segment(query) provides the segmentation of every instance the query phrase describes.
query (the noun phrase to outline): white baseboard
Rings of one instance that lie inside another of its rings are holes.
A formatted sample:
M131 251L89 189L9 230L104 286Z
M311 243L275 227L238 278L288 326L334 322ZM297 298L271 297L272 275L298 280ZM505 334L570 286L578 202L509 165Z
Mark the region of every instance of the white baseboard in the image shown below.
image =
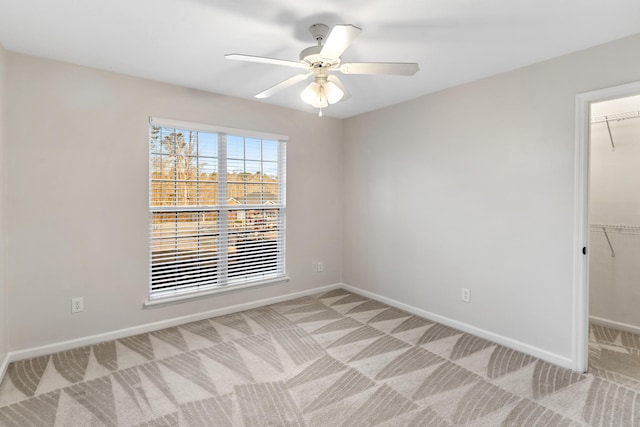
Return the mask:
M98 343L150 332L191 322L242 311L315 294L339 288L343 285L338 283L307 290L249 302L179 317L108 332L26 349L9 352L0 368L6 369L8 363L68 350Z
M325 286L231 306L132 327L41 346L32 348L9 352L0 365L0 378L2 378L10 362L27 359L80 347L131 336L180 325L186 323L237 312L324 292L339 288L343 288L371 299L376 300L413 314L480 337L549 362L572 370L574 365L571 359L489 331L418 308L344 283L338 283ZM615 327L622 329L621 324L616 323Z
M589 316L589 320L595 324L597 324L608 327L637 334L640 334L640 327L633 325L602 318L594 316Z
M570 358L550 352L545 350L474 326L452 319L388 298L381 295L358 288L347 284L342 284L343 288L366 297L386 304L416 315L442 324L471 334L491 341L512 349L560 366L569 369L574 369L574 361Z

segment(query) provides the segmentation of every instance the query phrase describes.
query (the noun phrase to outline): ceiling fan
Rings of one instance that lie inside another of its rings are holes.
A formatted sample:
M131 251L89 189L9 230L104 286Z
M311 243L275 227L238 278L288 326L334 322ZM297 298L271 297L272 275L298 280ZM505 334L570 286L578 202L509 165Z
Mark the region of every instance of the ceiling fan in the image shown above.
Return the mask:
M417 63L362 62L342 63L340 57L362 30L355 26L346 24L334 26L330 33L328 25L323 24L315 24L310 26L309 31L316 41L317 45L306 48L300 52L299 61L295 61L240 54L230 54L224 55L227 59L287 66L306 70L307 73L295 75L255 95L256 98L267 98L312 76L313 80L301 93L301 98L307 103L320 110L318 115L322 116L322 108L350 97L342 82L331 72L338 71L344 74L393 75L414 75L419 69Z

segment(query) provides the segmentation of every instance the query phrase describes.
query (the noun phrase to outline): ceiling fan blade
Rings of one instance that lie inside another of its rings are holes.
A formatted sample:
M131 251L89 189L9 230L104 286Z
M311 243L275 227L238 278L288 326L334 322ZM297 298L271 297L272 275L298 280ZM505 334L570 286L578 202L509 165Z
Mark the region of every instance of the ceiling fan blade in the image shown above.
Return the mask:
M301 62L285 60L265 57L248 55L240 54L226 54L225 58L233 60L237 60L250 62L263 63L275 65L281 65L296 68L307 68L307 66Z
M301 75L296 75L277 84L268 89L265 90L254 96L261 99L267 98L278 92L287 88L299 82L304 80L312 74L299 74Z
M340 101L345 101L351 97L351 95L346 89L342 83L338 78L337 76L333 75L328 75L327 80L333 83L343 92L343 96Z
M326 40L321 50L320 55L326 58L339 58L342 54L349 46L354 39L359 35L362 30L359 28L352 25L348 25L337 25L333 27Z
M418 63L390 63L368 62L358 62L356 63L343 63L339 68L342 73L347 74L376 74L399 75L408 75L406 76L414 75L419 70Z

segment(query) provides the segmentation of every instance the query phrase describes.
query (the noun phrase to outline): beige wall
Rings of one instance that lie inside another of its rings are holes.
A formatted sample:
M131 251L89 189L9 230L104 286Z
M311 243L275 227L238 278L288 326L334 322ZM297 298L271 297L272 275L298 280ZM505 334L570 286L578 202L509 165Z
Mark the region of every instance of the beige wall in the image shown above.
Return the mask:
M344 157L343 282L536 348L560 361L572 357L572 331L574 227L574 158L575 94L640 80L640 35L621 40L447 90L346 120ZM471 303L461 303L460 294L463 287L471 289Z
M341 161L342 121L257 103L8 52L7 75L10 82L6 98L11 108L8 112L8 201L9 247L8 296L9 350L20 350L281 295L339 282L341 269L340 227L341 221ZM287 267L291 282L209 297L195 301L147 310L140 308L148 295L148 116L153 116L289 135L287 167ZM85 312L70 314L70 298L84 296ZM325 273L311 274L313 260L324 260Z
M7 342L6 338L7 328L6 310L7 306L6 297L6 250L7 230L5 221L6 219L6 188L7 182L6 175L7 167L6 159L5 114L6 70L5 66L6 58L6 52L0 44L0 365L3 361L7 353Z

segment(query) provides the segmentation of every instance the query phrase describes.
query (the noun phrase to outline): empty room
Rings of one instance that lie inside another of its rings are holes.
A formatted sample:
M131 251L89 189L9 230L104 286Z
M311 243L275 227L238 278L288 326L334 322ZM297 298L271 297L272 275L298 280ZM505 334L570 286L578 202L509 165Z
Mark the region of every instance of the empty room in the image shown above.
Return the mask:
M640 205L637 175L640 163L640 3L636 0L539 2L426 0L319 2L227 0L0 0L0 426L640 426Z

